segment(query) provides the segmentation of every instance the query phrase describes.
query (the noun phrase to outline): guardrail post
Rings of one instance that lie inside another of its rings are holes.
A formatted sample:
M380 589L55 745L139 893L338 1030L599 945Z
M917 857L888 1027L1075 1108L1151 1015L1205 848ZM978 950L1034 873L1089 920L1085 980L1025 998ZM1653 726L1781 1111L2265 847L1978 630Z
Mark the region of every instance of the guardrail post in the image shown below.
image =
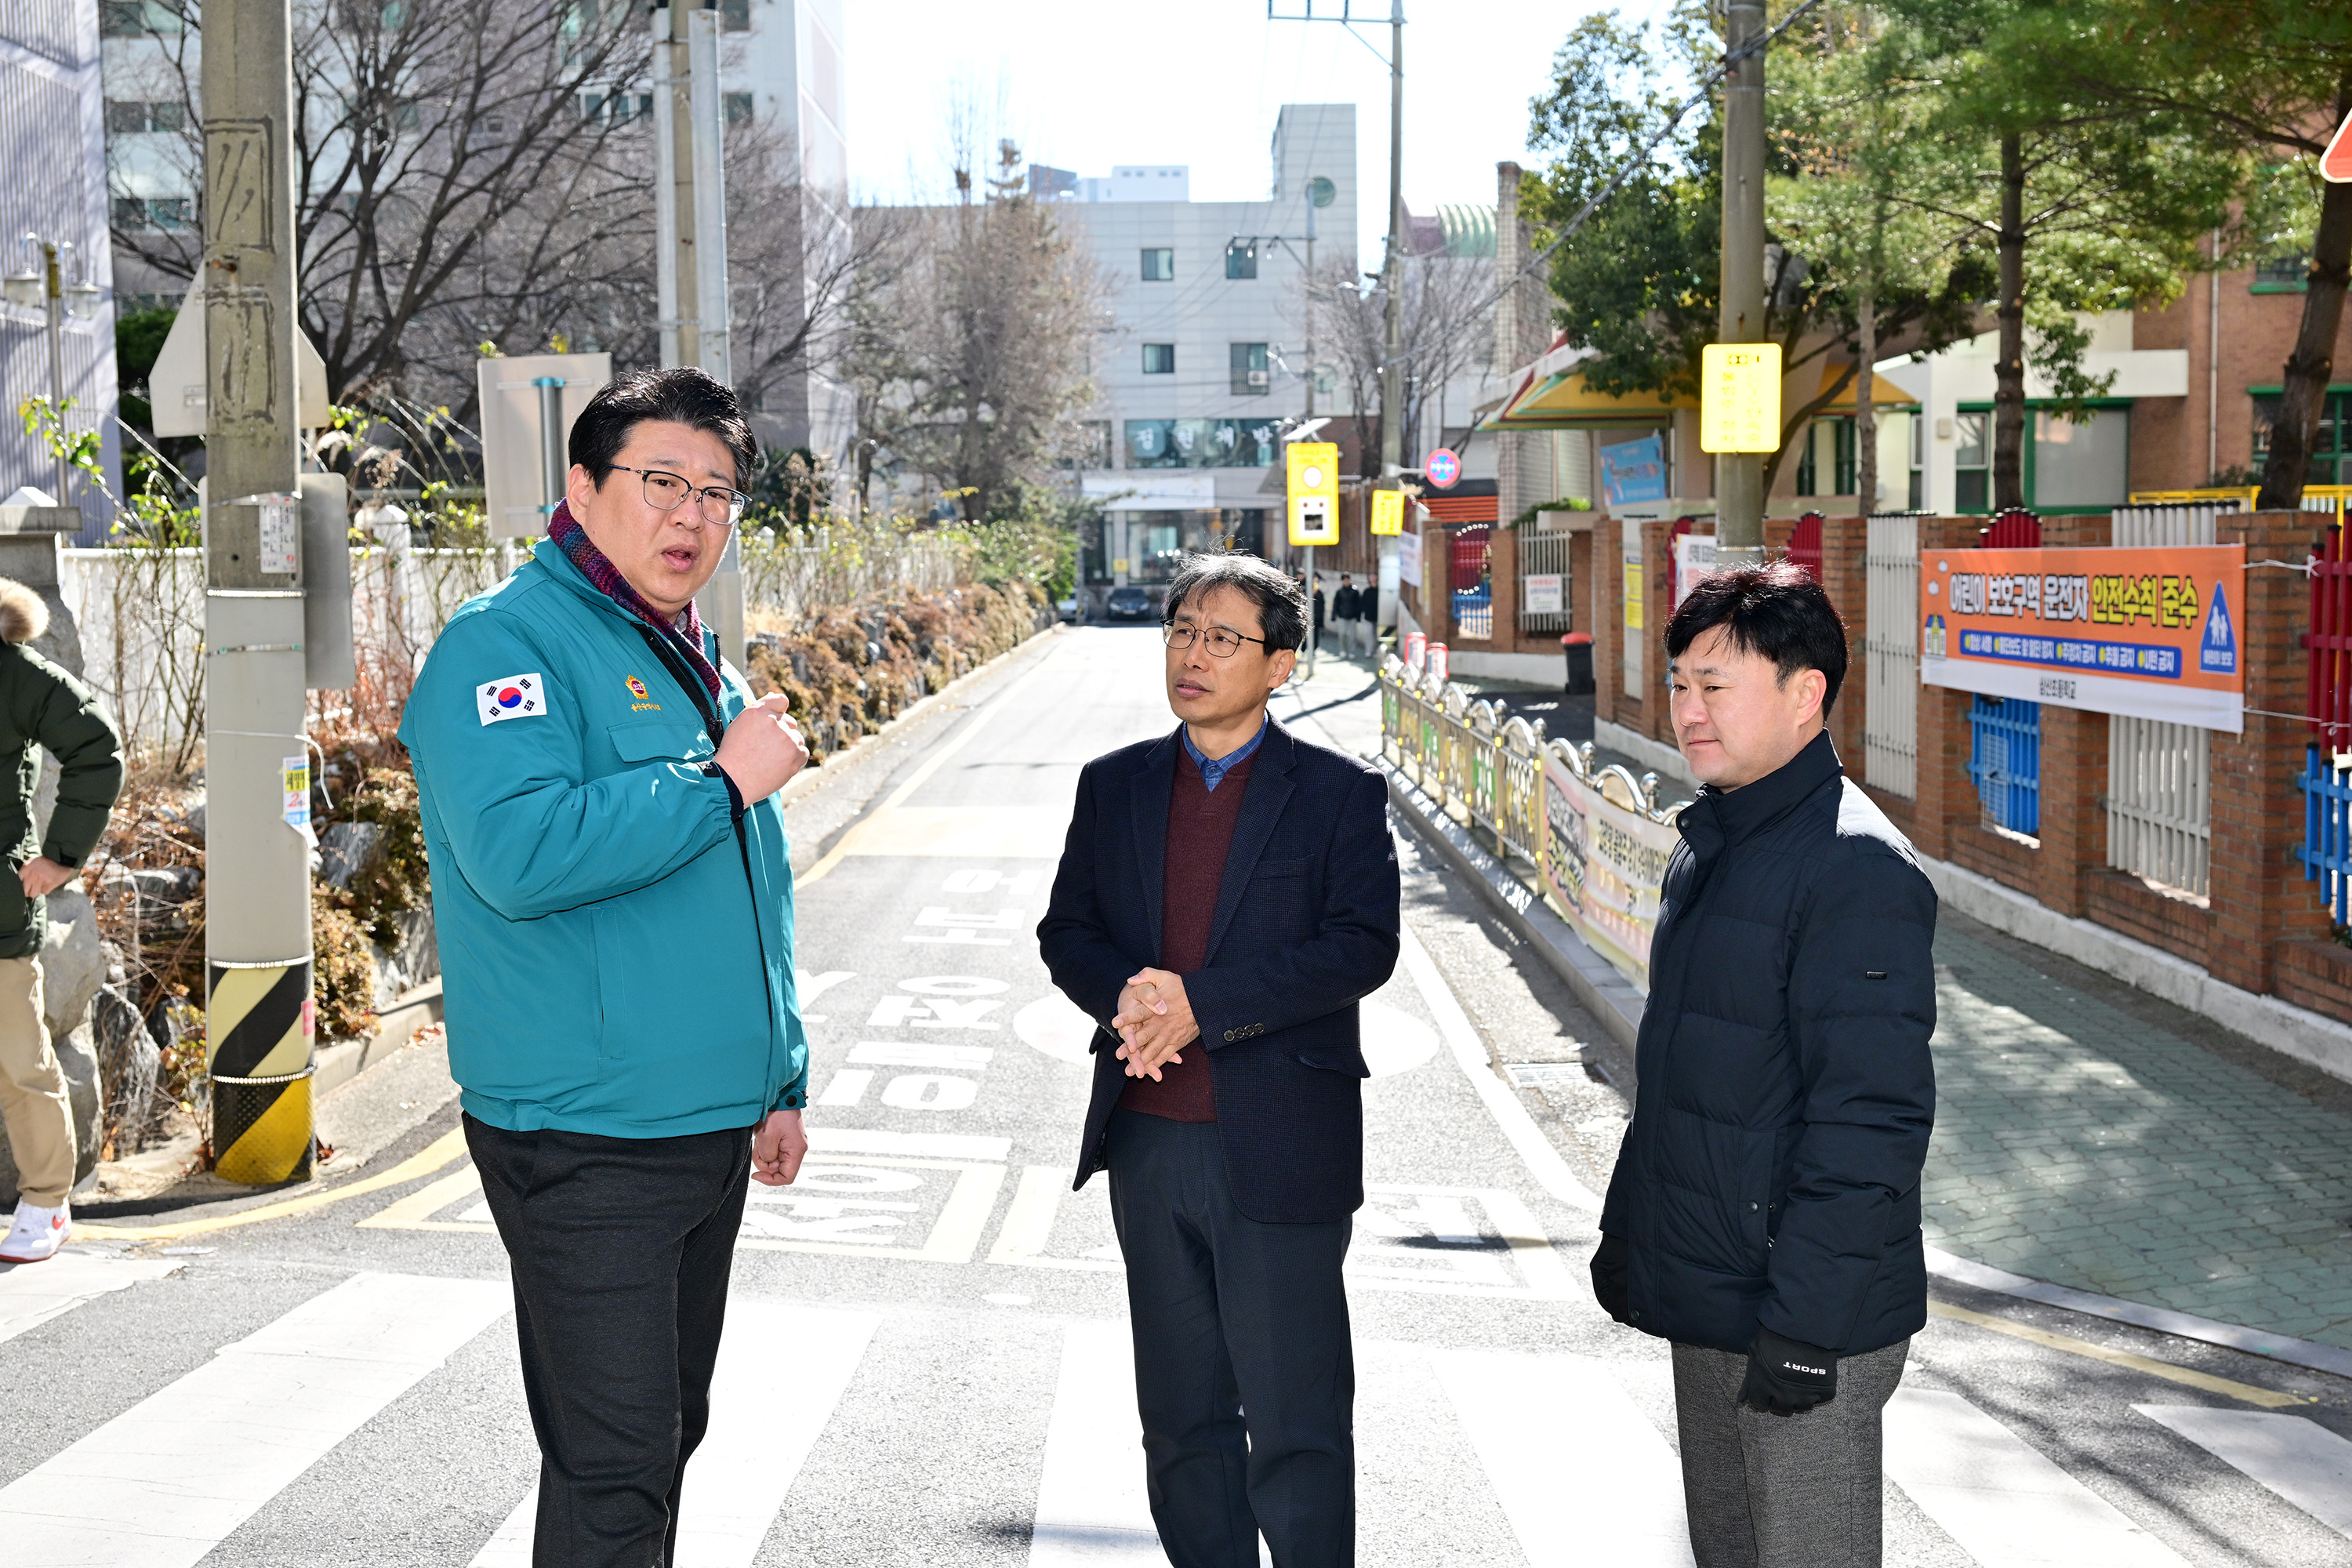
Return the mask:
M2258 994L2273 991L2276 944L2284 941L2327 938L2329 918L2295 855L2303 841L2305 814L2296 783L2305 764L2308 728L2299 715L2305 712L2308 658L2299 640L2308 616L2308 580L2304 574L2259 562L2305 562L2316 547L2324 516L2301 512L2226 513L2216 519L2217 540L2247 545L2246 598L2238 616L2245 673L2245 727L2242 735L2215 731L2211 737L2211 831L2209 885L2214 928L2209 968L2216 978Z

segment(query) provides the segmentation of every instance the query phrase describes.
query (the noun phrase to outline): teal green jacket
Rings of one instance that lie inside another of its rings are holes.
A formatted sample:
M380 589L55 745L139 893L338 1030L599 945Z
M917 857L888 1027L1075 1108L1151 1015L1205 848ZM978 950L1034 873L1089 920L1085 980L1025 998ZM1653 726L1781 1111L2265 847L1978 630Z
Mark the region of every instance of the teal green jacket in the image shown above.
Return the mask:
M717 750L701 708L709 694L680 660L667 664L637 621L591 584L551 540L510 578L461 607L432 647L398 733L414 758L430 867L451 1066L466 1111L496 1127L649 1139L750 1127L773 1110L804 1105L808 1051L794 985L793 882L786 830L775 798L751 803L736 821L726 780L702 770ZM722 728L754 700L740 674L723 666Z

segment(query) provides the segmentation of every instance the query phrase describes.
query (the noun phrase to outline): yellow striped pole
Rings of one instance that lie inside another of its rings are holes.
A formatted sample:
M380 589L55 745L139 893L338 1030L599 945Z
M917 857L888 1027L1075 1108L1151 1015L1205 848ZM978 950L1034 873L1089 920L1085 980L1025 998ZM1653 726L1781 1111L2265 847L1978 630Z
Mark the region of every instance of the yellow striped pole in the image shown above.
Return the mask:
M312 1094L314 1015L310 988L311 960L308 958L276 963L210 962L207 966L207 1068L212 1085L213 1134L216 1173L226 1180L257 1185L307 1179L311 1174L314 1146Z

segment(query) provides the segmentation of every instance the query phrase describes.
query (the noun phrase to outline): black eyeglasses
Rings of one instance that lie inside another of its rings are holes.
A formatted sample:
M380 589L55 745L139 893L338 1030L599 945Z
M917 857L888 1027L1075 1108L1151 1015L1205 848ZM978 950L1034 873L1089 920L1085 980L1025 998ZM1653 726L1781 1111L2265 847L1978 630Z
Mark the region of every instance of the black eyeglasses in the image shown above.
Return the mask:
M1229 658L1234 656L1244 642L1255 642L1265 647L1265 639L1246 637L1222 626L1206 628L1206 647L1213 657ZM1200 629L1190 626L1167 625L1163 626L1163 643L1179 651L1189 650L1202 634Z
M751 498L729 487L695 488L686 478L667 471L631 468L625 465L613 464L614 469L640 473L646 504L665 512L675 510L690 497L698 499L699 517L705 521L721 528L731 528L739 521ZM714 515L714 502L718 504L719 512Z

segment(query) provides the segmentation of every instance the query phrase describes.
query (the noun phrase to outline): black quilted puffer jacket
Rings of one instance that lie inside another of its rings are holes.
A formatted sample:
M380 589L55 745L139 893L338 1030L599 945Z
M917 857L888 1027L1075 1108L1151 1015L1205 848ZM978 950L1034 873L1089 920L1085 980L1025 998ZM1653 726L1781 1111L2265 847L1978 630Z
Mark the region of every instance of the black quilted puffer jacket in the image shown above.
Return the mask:
M1758 1326L1844 1356L1885 1347L1925 1325L1927 1296L1920 1220L1920 1178L1934 1118L1934 1081L1929 1045L1936 1020L1932 943L1937 900L1908 842L1842 768L1826 733L1773 774L1728 794L1706 787L1681 816L1651 958L1652 988L1637 1039L1638 1100L1608 1193L1601 1229L1628 1243L1627 1298L1632 1326L1676 1342L1745 1352Z

